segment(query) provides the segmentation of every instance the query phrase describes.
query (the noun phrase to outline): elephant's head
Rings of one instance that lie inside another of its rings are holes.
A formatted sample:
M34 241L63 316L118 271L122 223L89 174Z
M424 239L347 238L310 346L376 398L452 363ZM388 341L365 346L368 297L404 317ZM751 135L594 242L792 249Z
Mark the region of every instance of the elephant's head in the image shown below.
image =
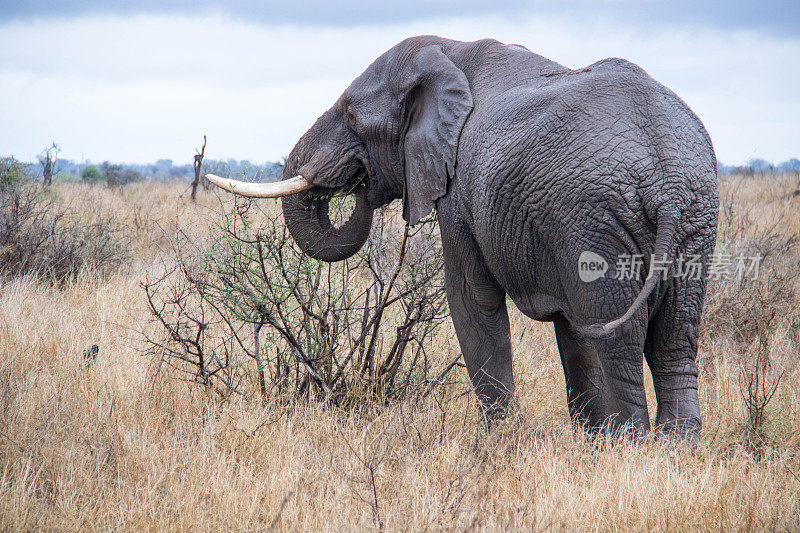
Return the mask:
M282 197L284 216L291 234L303 251L316 258L326 261L341 261L357 252L368 238L373 210L399 198L403 199L403 217L413 225L432 210L435 201L446 193L448 180L455 166L459 136L472 107L472 97L466 76L446 55L453 42L433 37L415 37L402 42L385 53L351 84L332 108L325 112L298 142L288 157L284 170L284 181L272 184L250 184L208 176L212 182L234 193L259 197ZM335 228L328 215L328 202L335 193L354 193L356 198L355 208L348 221Z

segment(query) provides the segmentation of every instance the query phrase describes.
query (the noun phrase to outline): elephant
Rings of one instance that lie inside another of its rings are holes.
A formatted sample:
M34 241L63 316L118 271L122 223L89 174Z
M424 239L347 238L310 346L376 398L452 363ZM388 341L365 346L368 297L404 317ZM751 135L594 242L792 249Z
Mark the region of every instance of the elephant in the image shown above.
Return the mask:
M507 45L492 39L464 42L428 35L405 39L376 59L298 141L285 162L283 181L255 184L208 176L211 181L229 191L253 197L280 197L288 230L303 252L323 261L340 261L359 251L369 234L373 210L401 199L403 219L412 226L435 210L444 258L447 301L463 359L486 419L504 417L514 394L508 300L533 321L553 322L567 389L567 403L571 419L592 431L603 430L643 435L651 429L643 380L643 357L651 371L657 403L655 427L664 434L696 443L701 427L697 380L698 333L705 290L704 270L710 263L716 239L718 200L716 161L711 141L701 121L680 98L633 63L619 58L603 59L584 68L570 69L517 45ZM356 195L351 219L337 227L330 222L328 198L341 190ZM693 261L702 274L686 275L685 265Z

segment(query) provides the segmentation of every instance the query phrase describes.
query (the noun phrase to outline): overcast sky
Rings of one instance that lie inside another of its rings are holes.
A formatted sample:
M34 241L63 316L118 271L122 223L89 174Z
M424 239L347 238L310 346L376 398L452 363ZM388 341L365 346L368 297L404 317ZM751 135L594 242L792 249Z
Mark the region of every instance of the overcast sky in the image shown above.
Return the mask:
M207 0L168 2L149 0L134 2L66 0L54 7L45 1L12 2L0 0L0 154L30 160L53 140L61 145L63 158L147 163L163 157L187 164L204 134L208 134L208 157L269 161L287 154L301 134L377 56L407 36L430 33L464 41L488 37L519 44L574 69L613 55L632 60L683 98L707 125L720 160L735 165L757 156L777 163L800 154L800 1L761 2L588 0L564 2L408 0L387 6L373 1L366 8L353 1L269 2L242 0L218 5Z

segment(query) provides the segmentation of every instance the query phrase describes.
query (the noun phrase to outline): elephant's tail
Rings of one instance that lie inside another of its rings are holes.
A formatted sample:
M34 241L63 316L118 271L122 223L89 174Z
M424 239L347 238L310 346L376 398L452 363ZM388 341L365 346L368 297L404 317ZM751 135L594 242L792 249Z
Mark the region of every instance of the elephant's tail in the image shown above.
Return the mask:
M651 268L650 273L641 290L634 301L625 313L616 319L606 323L597 323L586 326L577 327L580 334L592 338L606 338L612 336L616 328L631 318L646 301L659 284L661 276L653 271L651 258ZM652 258L663 260L670 265L673 260L675 235L680 214L679 210L665 206L658 213L655 244Z

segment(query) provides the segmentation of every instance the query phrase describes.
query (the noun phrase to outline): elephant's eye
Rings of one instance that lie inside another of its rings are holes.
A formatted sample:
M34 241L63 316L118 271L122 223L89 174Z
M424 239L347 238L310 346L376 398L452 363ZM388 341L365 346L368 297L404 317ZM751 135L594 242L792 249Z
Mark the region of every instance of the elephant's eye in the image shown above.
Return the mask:
M345 110L347 117L348 121L353 125L357 124L357 117L352 107L348 105Z

